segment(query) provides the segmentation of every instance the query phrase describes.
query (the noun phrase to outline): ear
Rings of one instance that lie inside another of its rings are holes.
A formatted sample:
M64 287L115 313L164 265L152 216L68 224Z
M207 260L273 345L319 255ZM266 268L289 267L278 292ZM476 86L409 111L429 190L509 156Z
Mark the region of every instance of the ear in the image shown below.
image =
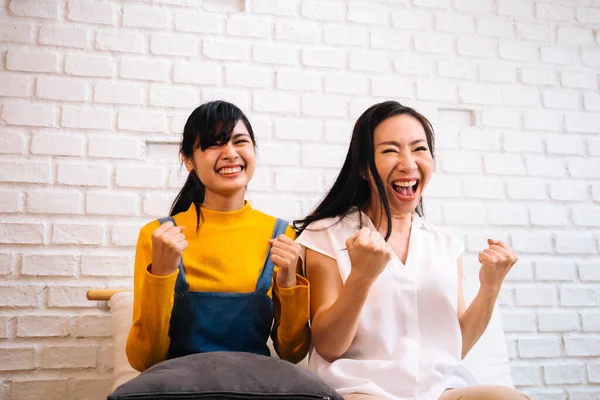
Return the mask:
M359 173L360 177L364 180L368 180L368 167L364 168L360 168Z
M187 171L190 172L194 170L194 167L192 159L188 158L181 153L181 155L182 159Z

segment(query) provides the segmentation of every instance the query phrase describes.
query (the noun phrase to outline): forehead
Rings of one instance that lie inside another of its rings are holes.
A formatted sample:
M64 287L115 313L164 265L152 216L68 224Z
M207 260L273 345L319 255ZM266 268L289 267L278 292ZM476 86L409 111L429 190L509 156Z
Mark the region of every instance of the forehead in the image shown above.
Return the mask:
M408 114L401 114L386 119L377 126L374 132L374 143L376 146L379 142L390 141L395 141L400 143L409 142L420 139L426 140L426 135L425 130L421 123L414 117Z

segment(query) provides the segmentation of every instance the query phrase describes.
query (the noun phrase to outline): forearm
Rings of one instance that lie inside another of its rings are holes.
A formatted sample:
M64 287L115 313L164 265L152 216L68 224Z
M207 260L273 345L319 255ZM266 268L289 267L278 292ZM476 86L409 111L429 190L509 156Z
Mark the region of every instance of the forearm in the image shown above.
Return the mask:
M148 274L140 288L140 293L135 295L137 301L134 307L134 320L127 339L126 351L129 362L136 370L142 371L166 359L170 341L169 337L170 317L172 311L174 294L174 286L177 273L168 276L158 277Z
M372 282L362 279L356 277L351 273L342 289L338 298L332 305L315 315L312 322L312 336L314 345L316 350L322 357L331 362L343 355L349 348L357 331L360 314L367 298Z
M311 336L310 329L308 323L310 311L309 284L307 280L299 275L293 278L297 281L297 285L290 287L282 287L275 283L273 289L274 317L275 321L272 334L273 344L277 353L281 358L294 363L301 361L306 355L310 346ZM277 275L273 281L277 283Z
M459 318L462 338L462 358L464 358L483 334L487 327L491 318L498 295L498 291L486 291L480 289L477 295L470 305Z

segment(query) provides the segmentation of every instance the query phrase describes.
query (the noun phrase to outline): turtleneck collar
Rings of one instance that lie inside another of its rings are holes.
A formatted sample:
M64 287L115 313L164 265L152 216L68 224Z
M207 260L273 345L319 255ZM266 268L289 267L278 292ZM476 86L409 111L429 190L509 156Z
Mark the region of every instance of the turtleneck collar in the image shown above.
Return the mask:
M200 206L200 227L204 224L225 227L235 225L247 219L247 217L251 214L253 210L248 201L244 200L244 206L237 210L224 212L204 208ZM196 221L196 208L194 204L192 204L186 213Z

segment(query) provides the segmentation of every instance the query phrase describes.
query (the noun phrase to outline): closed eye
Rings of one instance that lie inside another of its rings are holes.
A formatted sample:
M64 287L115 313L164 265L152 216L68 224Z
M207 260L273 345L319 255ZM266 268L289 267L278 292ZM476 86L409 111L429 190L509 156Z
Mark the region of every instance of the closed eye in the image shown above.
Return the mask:
M396 149L388 148L389 149L385 149L381 152L384 153L396 153L397 151Z
M425 148L427 147L421 146L416 149L414 150L417 151L426 151L429 149Z

